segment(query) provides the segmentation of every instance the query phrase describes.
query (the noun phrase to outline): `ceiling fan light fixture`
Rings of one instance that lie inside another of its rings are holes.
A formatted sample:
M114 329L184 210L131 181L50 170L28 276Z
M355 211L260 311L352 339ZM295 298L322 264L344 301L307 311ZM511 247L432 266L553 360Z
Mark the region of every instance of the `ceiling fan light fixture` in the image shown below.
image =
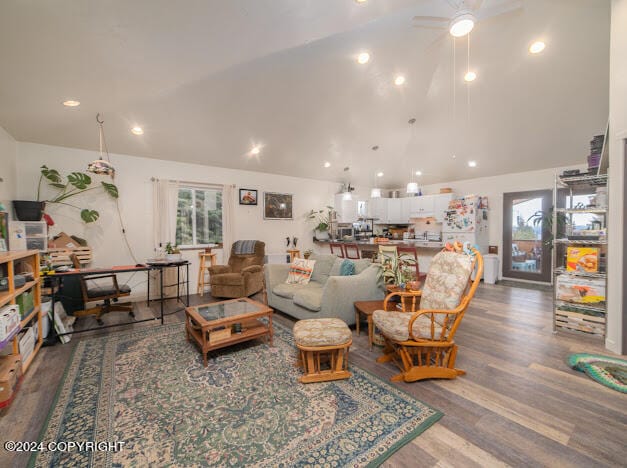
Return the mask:
M471 32L474 26L476 19L472 13L468 11L461 11L455 15L451 21L449 28L450 34L455 37L461 37L465 36Z

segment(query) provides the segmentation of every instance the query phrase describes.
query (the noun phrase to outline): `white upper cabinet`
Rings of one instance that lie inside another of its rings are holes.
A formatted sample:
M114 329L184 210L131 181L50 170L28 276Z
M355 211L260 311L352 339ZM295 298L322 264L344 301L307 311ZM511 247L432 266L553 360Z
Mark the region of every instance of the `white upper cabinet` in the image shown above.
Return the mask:
M411 208L411 204L412 198L406 197L404 198L400 198L401 204L401 211L400 220L403 220L398 222L408 223L411 216L410 217Z
M386 198L371 198L368 204L368 210L370 218L375 218L375 224L384 224L388 222L387 206L388 206Z
M448 208L449 203L453 198L453 193L447 193L434 196L434 216L437 222L443 222L445 214Z
M401 216L402 214L402 207L401 203L402 203L400 198L388 198L387 200L388 206L387 204L388 224L403 223L407 223L409 219L402 220Z
M434 196L427 195L423 196L414 197L410 198L410 213L411 217L416 218L420 218L433 216L434 210Z

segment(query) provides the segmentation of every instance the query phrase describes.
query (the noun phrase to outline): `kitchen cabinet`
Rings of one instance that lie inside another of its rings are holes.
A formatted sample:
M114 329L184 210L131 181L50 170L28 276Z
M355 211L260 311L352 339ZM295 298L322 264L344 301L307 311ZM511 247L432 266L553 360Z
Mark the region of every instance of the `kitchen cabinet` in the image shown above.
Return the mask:
M412 218L420 218L429 217L433 216L434 212L434 196L428 195L424 196L421 196L410 198L410 214Z
M401 204L401 212L400 219L401 219L403 223L409 223L411 209L411 205L413 198L407 197L403 198L400 198Z
M401 216L402 212L401 198L388 198L387 201L388 202L387 209L387 223L390 224L404 223L408 223L408 219L402 220Z
M375 224L386 224L388 219L388 210L387 212L388 202L387 204L388 199L384 198L371 198L368 204L369 217L375 218Z
M453 193L442 194L434 195L434 216L437 222L443 222L445 214L448 208L449 203L453 198Z
M337 214L337 223L352 223L357 221L358 213L358 202L356 199L348 200L344 200L343 194L336 194L334 198L334 208Z

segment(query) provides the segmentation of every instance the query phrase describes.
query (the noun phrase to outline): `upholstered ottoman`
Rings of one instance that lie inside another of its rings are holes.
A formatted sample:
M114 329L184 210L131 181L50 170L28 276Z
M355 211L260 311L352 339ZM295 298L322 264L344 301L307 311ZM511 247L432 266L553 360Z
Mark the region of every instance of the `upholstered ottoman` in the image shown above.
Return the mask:
M296 345L299 350L299 358L298 365L303 368L304 374L299 380L304 383L328 381L348 378L352 375L348 370L348 354L349 348L352 343L352 334L346 323L339 319L333 318L299 320L293 327L293 332Z

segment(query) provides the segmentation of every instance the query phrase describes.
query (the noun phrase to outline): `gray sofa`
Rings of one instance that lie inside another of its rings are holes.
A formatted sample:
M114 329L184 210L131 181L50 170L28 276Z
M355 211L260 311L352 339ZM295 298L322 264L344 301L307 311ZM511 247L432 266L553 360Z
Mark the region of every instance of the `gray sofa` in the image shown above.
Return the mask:
M353 305L354 301L381 300L385 297L381 282L377 279L379 269L368 259L354 260L355 266L355 275L349 276L339 276L341 263L345 260L332 255L312 255L310 258L316 261L310 282L306 285L294 284L286 284L289 268L289 264L265 264L265 276L268 300L269 306L298 319L325 318L331 317L340 318L350 325L355 324L355 315Z

